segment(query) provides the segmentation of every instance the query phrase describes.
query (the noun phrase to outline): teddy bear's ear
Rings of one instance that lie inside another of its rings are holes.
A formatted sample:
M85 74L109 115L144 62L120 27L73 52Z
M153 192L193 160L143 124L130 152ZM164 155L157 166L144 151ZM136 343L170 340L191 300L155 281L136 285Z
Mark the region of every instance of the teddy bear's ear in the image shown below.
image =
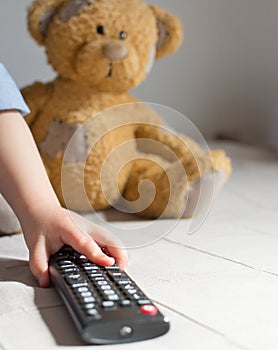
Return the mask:
M48 27L52 20L55 15L58 8L65 0L35 0L31 5L28 10L28 27L30 32L33 37L38 43L39 45L43 45L44 41L47 31Z
M150 7L156 17L158 30L158 40L157 45L156 60L168 54L175 52L180 46L182 42L183 36L183 32L182 25L179 19L165 10L160 8L161 7L151 5Z

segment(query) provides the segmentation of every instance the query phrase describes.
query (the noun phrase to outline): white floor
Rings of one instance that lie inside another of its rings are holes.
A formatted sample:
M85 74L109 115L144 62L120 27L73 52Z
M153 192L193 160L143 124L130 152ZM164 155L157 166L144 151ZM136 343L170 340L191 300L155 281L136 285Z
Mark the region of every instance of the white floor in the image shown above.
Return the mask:
M208 217L198 231L192 235L186 234L191 221L185 220L180 221L167 236L152 244L136 249L131 249L128 272L171 320L171 330L167 335L150 341L125 345L108 346L104 349L141 349L142 345L148 350L162 349L217 350L255 349L277 350L278 346L278 156L259 149L227 143L224 147L233 160L233 175L214 205ZM28 254L21 235L0 238L0 349L47 349L65 346L68 350L71 345L77 350L82 345L63 305L53 289L39 289L30 273L27 262ZM157 233L162 232L171 221L156 221L153 227ZM119 224L129 228L137 222L126 221Z

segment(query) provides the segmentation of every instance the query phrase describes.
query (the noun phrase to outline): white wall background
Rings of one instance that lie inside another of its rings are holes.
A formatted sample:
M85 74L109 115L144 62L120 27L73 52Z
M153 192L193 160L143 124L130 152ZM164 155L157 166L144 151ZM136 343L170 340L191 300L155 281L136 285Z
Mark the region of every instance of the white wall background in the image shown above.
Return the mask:
M189 117L207 138L212 138L220 131L227 131L253 141L263 142L278 146L278 0L154 0L149 2L162 6L180 16L184 24L185 40L183 47L177 54L157 62L150 76L133 94L145 101L160 103L172 107ZM32 0L0 0L0 59L11 72L20 87L37 80L47 81L53 78L54 73L47 64L43 48L39 48L26 31L26 9Z

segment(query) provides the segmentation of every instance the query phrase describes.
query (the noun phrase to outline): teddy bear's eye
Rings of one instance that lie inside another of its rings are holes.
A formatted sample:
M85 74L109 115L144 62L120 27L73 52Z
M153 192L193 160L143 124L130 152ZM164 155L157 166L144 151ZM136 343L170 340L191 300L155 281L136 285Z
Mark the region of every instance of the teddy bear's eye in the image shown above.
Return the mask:
M121 31L119 35L119 37L122 41L123 40L127 38L127 33L123 31Z
M104 35L104 27L101 25L100 24L97 28L97 33L101 35Z

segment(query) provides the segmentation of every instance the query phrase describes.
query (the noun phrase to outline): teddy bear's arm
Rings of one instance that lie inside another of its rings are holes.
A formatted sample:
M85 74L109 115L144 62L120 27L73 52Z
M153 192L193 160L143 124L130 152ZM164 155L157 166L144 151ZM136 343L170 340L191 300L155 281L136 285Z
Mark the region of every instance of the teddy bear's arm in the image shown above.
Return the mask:
M165 149L165 145L172 153L172 157L178 158L180 159L185 157L192 158L192 154L200 152L200 148L196 142L189 138L183 135L170 132L165 128L160 126L146 125L142 124L137 128L136 133L136 139L150 139L155 141L159 145L163 145L162 148L163 152Z
M150 139L155 141L158 145L162 145L161 149L168 160L173 161L179 159L183 164L187 164L187 168L191 164L195 164L197 159L199 163L198 167L204 167L203 172L210 170L211 166L216 171L224 170L227 178L231 175L231 163L229 158L225 154L224 150L213 150L208 152L201 149L201 147L192 139L182 134L172 132L163 127L159 126L143 125L138 126L136 133L137 139ZM170 152L167 153L164 151L168 148ZM144 153L149 150L144 149Z
M52 93L53 88L51 83L44 84L39 82L35 82L35 83L22 89L21 92L30 109L31 113L25 117L28 124L31 125L36 118L40 111L47 102L49 99Z
M144 159L140 158L134 162L132 171L124 193L125 199L131 202L130 205L132 209L139 199L138 190L140 187L140 197L150 199L150 191L147 187L139 186L143 180L150 180L155 188L155 195L152 203L139 212L143 216L155 218L160 216L167 217L191 217L199 213L202 205L206 206L210 204L231 173L231 163L229 159L222 150L212 151L205 151L192 139L181 134L176 134L163 127L143 124L138 127L136 131L137 143L139 151L143 152ZM162 158L156 158L152 161L153 154ZM203 203L199 208L198 204L200 199Z

